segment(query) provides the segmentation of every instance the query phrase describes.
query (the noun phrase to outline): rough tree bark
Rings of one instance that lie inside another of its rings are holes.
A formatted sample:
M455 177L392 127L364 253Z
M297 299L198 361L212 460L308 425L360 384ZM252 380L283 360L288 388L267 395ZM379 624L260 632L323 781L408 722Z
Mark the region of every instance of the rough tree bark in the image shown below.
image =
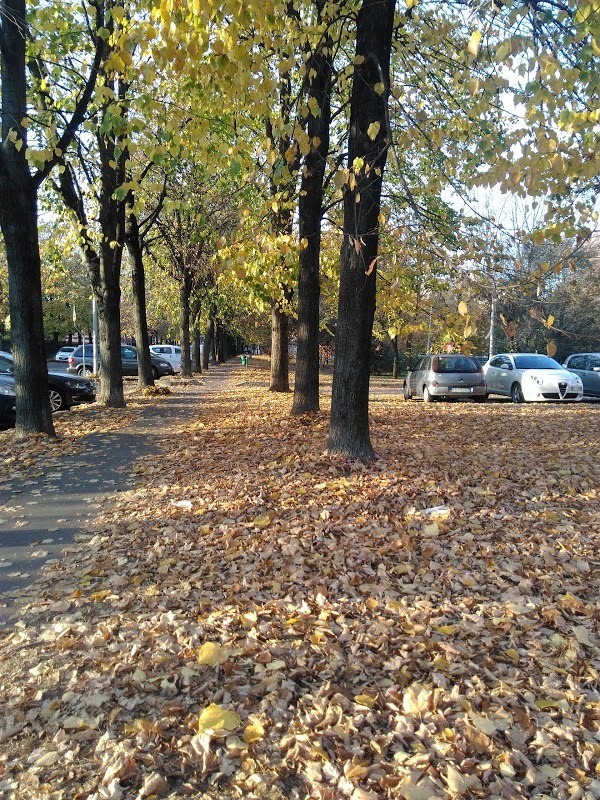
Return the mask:
M179 311L181 355L181 375L185 377L191 377L190 340L190 301L192 285L192 276L183 264L180 269L179 286Z
M201 334L200 323L201 302L197 297L193 297L190 308L192 331L192 372L202 373L201 352L200 338Z
M16 411L16 434L43 433L54 435L54 431L48 393L42 305L41 270L38 235L37 186L32 177L25 156L27 145L27 130L20 124L27 118L27 88L25 66L27 31L24 0L3 0L0 4L1 98L2 132L0 146L0 228L5 242L9 281L9 303L17 398ZM16 131L20 147L10 139L11 131Z
M202 357L202 366L205 371L209 369L209 362L214 344L214 330L215 326L214 317L211 312L205 334L204 347Z
M389 72L395 5L394 0L364 0L357 18L356 56L352 88L349 142L349 167L354 172L356 184L352 189L347 183L344 198L344 224L332 397L328 448L331 452L363 460L376 458L370 439L368 412L370 355L375 302L378 244L378 233L382 180L388 149L387 105L389 90ZM380 126L373 140L368 129L374 123ZM375 91L378 84L383 84L383 91Z
M398 361L399 357L398 336L396 335L391 339L393 355L392 373L392 377L397 380L398 376Z
M132 292L134 315L135 334L138 356L138 384L141 389L153 386L154 382L149 347L149 338L147 321L146 302L145 271L143 257L143 249L138 220L134 213L129 211L127 216L125 236L127 248L130 258L132 273Z
M306 243L299 256L297 350L293 404L291 414L296 415L319 411L320 258L321 240L321 225L323 213L323 188L327 157L329 149L329 130L331 119L331 84L333 65L331 55L331 39L325 35L307 63L306 70L309 77L307 94L318 102L320 115L309 114L306 129L311 142L319 141L318 146L312 148L304 160L299 197L299 234L301 242ZM324 0L318 0L317 5L320 17L324 4Z
M27 88L26 65L28 33L25 0L0 0L0 105L1 127L0 152L0 227L6 246L9 281L9 300L17 398L16 435L32 433L54 434L49 402L42 310L41 265L39 251L37 198L39 188L70 144L86 116L88 106L94 92L104 44L98 39L95 53L69 119L61 108L60 124L65 126L53 147L53 154L38 171L32 173L26 160L27 144ZM98 26L104 23L103 8L99 3L95 8L95 19ZM37 97L38 103L47 108L49 93ZM39 63L34 58L28 61L33 71L39 70Z
M289 316L277 306L273 306L271 317L271 378L269 391L278 392L289 392Z

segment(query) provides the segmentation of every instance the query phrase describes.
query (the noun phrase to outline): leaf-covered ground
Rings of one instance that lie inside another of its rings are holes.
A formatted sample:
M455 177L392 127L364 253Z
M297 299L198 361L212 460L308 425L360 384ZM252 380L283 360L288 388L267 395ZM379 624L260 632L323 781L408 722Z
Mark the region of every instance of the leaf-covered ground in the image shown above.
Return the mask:
M291 397L269 394L264 371L240 368L221 393L199 394L197 421L172 435L161 457L136 465L141 487L123 495L98 523L98 534L48 573L36 602L0 648L0 795L14 800L29 798L119 800L158 797L360 800L468 797L600 798L599 564L600 528L600 405L534 406L406 403L380 389L372 402L372 437L381 460L366 466L324 453L327 418L289 420Z

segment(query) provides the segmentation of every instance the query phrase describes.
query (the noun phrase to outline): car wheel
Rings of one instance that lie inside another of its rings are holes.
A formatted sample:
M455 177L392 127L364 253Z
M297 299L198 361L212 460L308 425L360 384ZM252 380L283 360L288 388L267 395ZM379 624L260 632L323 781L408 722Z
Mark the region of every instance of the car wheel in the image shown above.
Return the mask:
M475 402L484 403L488 400L488 395L486 394L484 395L476 396L473 398Z
M403 395L405 400L411 400L412 398L409 389L407 381L404 381L403 391Z
M524 399L521 387L519 383L514 383L511 388L511 398L513 403L518 404L523 403Z
M159 371L157 367L153 366L152 369L152 375L154 380L158 380L160 377Z
M426 402L432 402L433 398L430 393L428 387L424 387L423 390L423 401Z
M86 365L85 367L81 366L78 369L78 375L84 377L90 377L94 374L91 368Z
M52 413L63 410L68 410L70 406L69 400L67 396L56 389L51 388L49 391L49 395L51 408Z

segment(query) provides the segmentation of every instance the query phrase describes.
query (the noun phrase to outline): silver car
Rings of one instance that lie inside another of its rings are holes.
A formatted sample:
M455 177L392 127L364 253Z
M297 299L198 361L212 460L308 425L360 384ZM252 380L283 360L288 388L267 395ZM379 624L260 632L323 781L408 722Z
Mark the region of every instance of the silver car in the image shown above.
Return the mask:
M454 398L470 398L479 402L484 402L487 398L487 387L485 377L481 366L475 358L460 354L439 354L422 356L415 369L409 372L404 383L404 399L409 400L415 398L421 398L426 402L441 398L447 399Z
M583 395L593 397L600 397L600 353L577 353L569 356L564 363L563 367L579 376L583 384Z

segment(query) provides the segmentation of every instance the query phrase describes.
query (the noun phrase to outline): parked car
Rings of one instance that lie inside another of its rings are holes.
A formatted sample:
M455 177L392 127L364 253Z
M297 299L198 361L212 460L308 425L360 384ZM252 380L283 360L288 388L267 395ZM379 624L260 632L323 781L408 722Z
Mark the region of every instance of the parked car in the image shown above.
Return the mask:
M577 353L569 356L564 363L563 367L579 376L583 385L583 394L587 396L596 397L600 397L600 353Z
M95 401L95 387L92 382L84 378L51 371L48 374L48 383L50 402L52 412L68 410L74 405ZM0 375L10 379L14 387L14 367L12 355L3 352L0 356Z
M459 354L439 354L422 356L415 369L408 373L404 383L404 398L408 400L415 398L421 398L426 402L441 398L470 398L479 402L485 401L487 397L487 390L485 378L481 365L472 357Z
M181 371L181 347L174 345L169 345L161 344L159 345L150 345L150 350L151 354L167 361L171 364L175 372Z
M84 346L80 345L71 355L68 360L67 372L71 374L84 375L92 375L93 353L93 344L85 344L85 361L84 358ZM138 371L137 348L127 345L121 345L122 375L137 375ZM153 377L157 379L162 376L175 374L173 368L169 362L162 358L151 354L151 358Z
M580 377L574 373L563 368L558 362L544 354L528 353L496 354L484 367L489 393L508 396L515 403L545 401L581 401L583 394L583 385Z
M0 427L11 427L15 424L16 410L16 395L14 383L14 379L6 375L0 374Z
M54 360L59 361L67 361L69 357L74 351L77 348L74 346L64 346L59 349L54 356Z

